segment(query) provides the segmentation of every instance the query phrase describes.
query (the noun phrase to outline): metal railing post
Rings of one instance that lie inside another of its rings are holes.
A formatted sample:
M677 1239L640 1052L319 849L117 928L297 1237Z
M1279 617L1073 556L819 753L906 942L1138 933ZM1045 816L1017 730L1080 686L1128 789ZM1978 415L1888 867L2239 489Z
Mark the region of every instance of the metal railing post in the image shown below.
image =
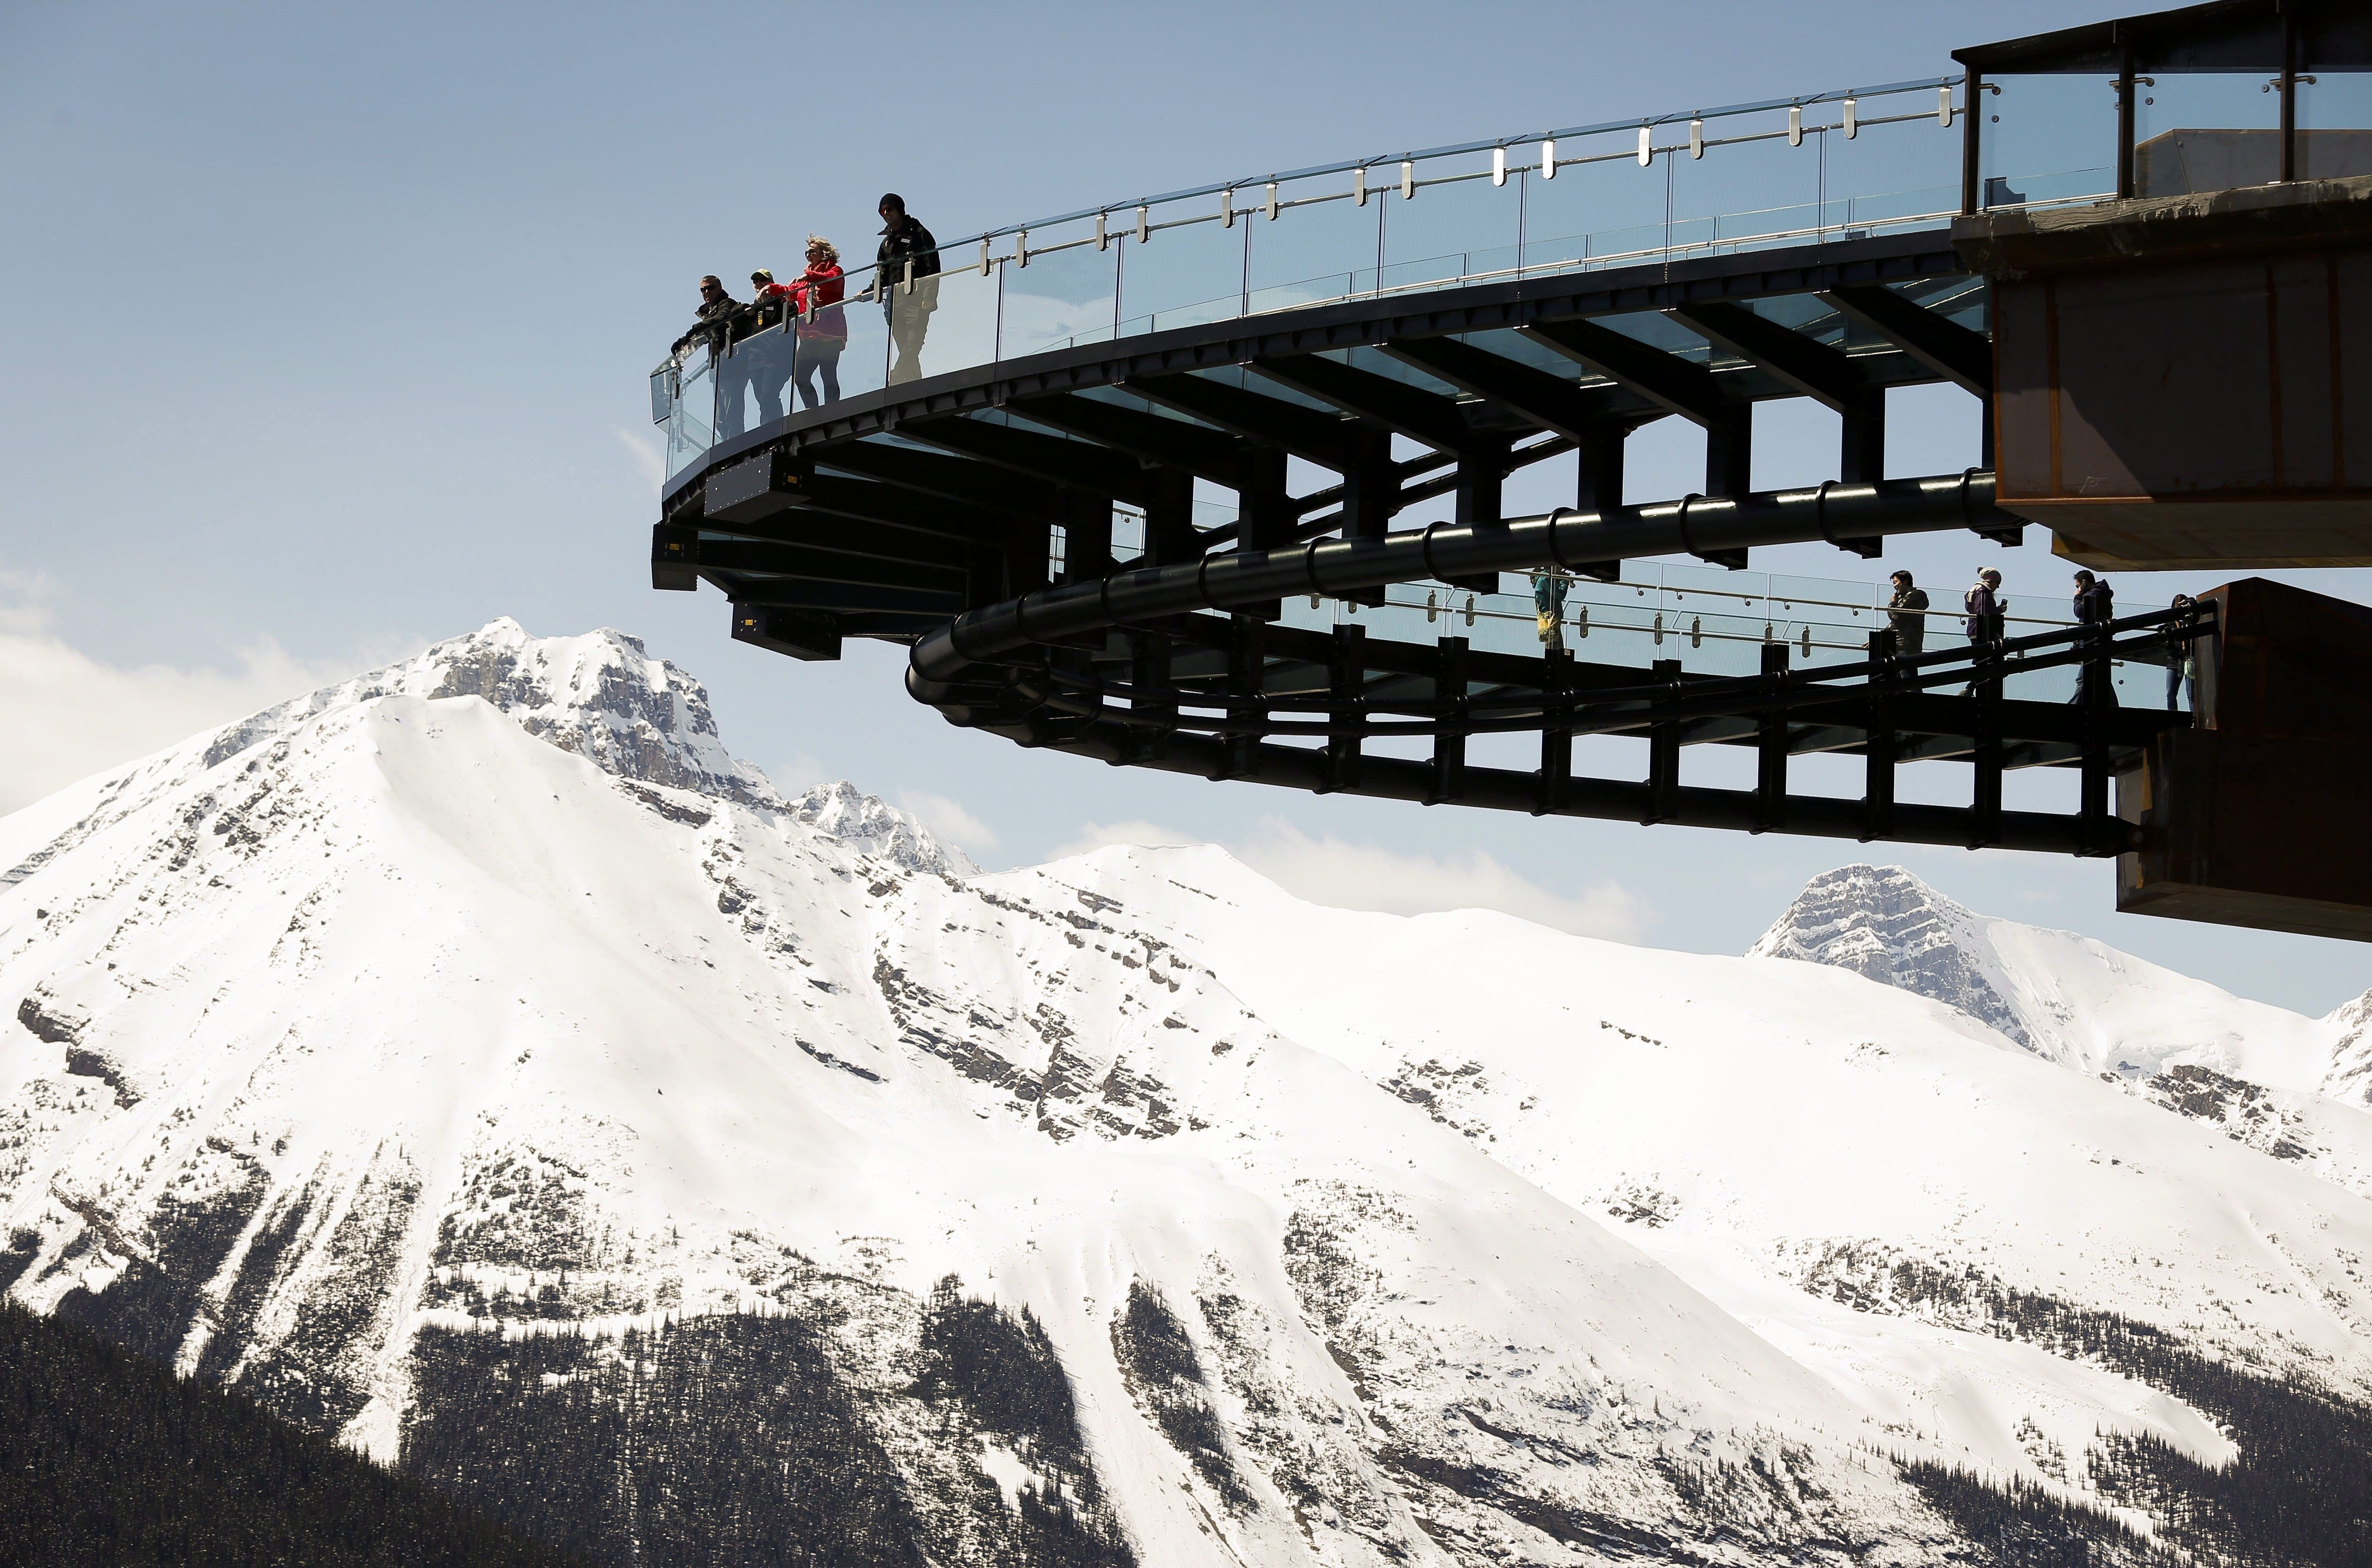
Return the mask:
M1232 637L1229 651L1227 715L1233 721L1258 723L1266 720L1266 708L1257 701L1264 685L1263 621L1238 614L1230 618ZM1228 733L1222 749L1223 760L1216 779L1223 780L1253 778L1258 771L1260 738L1255 732Z
M1561 701L1574 689L1574 657L1571 650L1559 646L1546 649L1542 661L1543 719L1539 795L1533 815L1546 815L1562 810L1569 799L1572 767L1573 739L1570 706ZM1568 722L1562 727L1555 721L1561 717Z

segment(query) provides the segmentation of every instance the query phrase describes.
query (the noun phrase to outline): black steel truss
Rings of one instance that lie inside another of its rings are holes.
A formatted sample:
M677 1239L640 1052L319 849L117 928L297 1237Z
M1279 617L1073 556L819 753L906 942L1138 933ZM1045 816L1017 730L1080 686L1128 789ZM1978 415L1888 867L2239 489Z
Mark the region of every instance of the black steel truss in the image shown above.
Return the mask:
M1889 533L1960 528L2014 544L2023 525L1992 506L1989 473L1883 481L1886 389L1939 379L1990 396L1988 339L1952 319L1982 287L1932 236L1911 236L1316 307L1062 351L882 389L734 438L669 488L652 556L656 586L715 585L735 600L735 636L802 657L835 657L846 634L912 643L909 691L958 723L1100 760L1314 789L1561 814L2099 854L2124 842L2106 807L2110 772L2177 717L2100 705L2109 659L2165 658L2205 624L2164 618L1905 660L1879 636L1854 667L1794 669L1784 645L1765 645L1760 675L1715 680L1658 658L1645 668L1477 650L1459 636L1400 643L1352 622L1324 633L1274 624L1284 598L1314 594L1376 606L1394 582L1494 589L1501 573L1551 567L1610 580L1626 559L1684 552L1735 568L1756 545L1821 540L1866 557ZM1754 403L1810 397L1842 415L1836 481L1775 495L1747 492ZM1622 506L1623 437L1670 414L1707 431L1704 494L1646 508ZM1576 506L1541 518L1503 516L1502 483L1523 466L1577 449ZM2073 816L2003 810L2001 774L2032 765L2077 769L2083 806ZM1896 803L1893 770L1916 761L1962 761L1974 780L1966 807ZM1868 758L1861 801L1789 794L1787 760L1816 752ZM1752 791L1703 790L1680 782L1683 749L1706 743L1754 749ZM1576 776L1575 740L1606 735L1647 741L1644 780ZM2073 664L2092 671L2083 706L2006 699L2009 674ZM1541 766L1528 773L1470 764L1470 738L1538 733ZM1143 513L1144 553L1125 569L1111 559L1114 505ZM1457 498L1454 522L1395 531L1396 514L1441 494ZM1236 493L1234 520L1196 526L1197 482ZM1289 458L1333 473L1334 482L1291 490ZM1423 761L1368 748L1428 741Z

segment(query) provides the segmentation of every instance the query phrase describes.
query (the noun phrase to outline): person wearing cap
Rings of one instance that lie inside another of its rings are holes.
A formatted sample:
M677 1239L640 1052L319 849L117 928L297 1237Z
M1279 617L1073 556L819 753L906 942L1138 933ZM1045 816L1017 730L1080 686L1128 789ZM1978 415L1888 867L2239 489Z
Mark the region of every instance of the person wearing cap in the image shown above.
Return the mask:
M2112 589L2105 580L2097 578L2091 571L2079 569L2074 574L2073 615L2078 626L2103 626L2114 618ZM2070 701L2078 705L2085 704L2090 695L2091 663L2087 659L2077 664L2076 693ZM2111 688L2109 700L2113 703L2114 695Z
M755 392L761 424L787 412L781 401L793 374L793 340L785 322L799 308L797 286L776 284L770 270L760 269L751 273L752 296L740 330L744 343L736 359L746 360L748 378Z
M1984 568L1964 596L1965 634L1973 653L1990 645L1997 645L2004 640L2006 614L1998 594L2003 576L1996 569ZM1967 692L1973 695L1978 687L1974 670Z
M679 364L694 345L705 345L713 361L722 362L746 307L727 295L715 274L701 277L699 285L701 300L694 326L672 343L670 352ZM719 429L738 433L741 422L740 386L720 387L717 411Z
M797 283L799 319L796 329L797 364L794 381L801 407L814 408L840 398L837 366L849 336L842 304L846 285L836 245L822 237L811 233L808 238L805 270Z
M891 192L881 196L877 209L883 221L874 287L879 294L896 355L886 378L892 385L920 377L919 355L937 298L939 261L936 239L925 226L908 214L903 197Z
M1889 624L1895 634L1897 654L1906 657L1917 656L1923 652L1927 610L1930 603L1928 596L1915 586L1912 573L1906 570L1898 570L1891 574L1891 593L1888 602Z

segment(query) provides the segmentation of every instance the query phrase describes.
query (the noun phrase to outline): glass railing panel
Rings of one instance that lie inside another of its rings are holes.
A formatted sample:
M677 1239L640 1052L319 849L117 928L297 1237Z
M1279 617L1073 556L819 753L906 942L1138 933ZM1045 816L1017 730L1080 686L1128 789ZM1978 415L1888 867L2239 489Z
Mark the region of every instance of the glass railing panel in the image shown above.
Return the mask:
M1389 185L1382 213L1383 244L1382 288L1403 290L1481 277L1497 271L1512 275L1520 230L1520 186L1511 172L1507 183L1494 186L1490 178L1491 156L1468 154L1418 161L1414 168L1413 195L1403 196L1400 164L1378 166L1378 175Z
M695 462L713 446L716 377L705 346L694 345L675 375L676 391L669 412L666 441L666 474L671 479Z
M793 369L794 343L790 328L779 324L732 344L717 367L716 439L725 441L783 417Z
M1636 131L1561 139L1555 144L1556 172L1552 178L1541 178L1539 143L1510 148L1510 158L1523 166L1523 263L1525 271L1552 273L1614 263L1610 258L1635 258L1644 250L1663 245L1666 191L1663 167L1641 167L1636 158Z
M1947 223L1959 210L1962 127L1957 114L1948 127L1938 117L1934 91L1855 99L1854 134L1846 136L1843 103L1821 104L1807 111L1807 117L1831 128L1821 132L1823 219L1830 238L1849 238Z
M1121 334L1129 335L1195 326L1235 318L1244 310L1246 250L1250 231L1244 218L1224 226L1217 218L1222 198L1210 195L1150 206L1145 217L1145 239L1136 240L1136 214L1114 214L1112 223L1127 232L1119 259Z
M1115 335L1123 239L1117 238L1118 215L1107 221L1106 243L1099 249L1092 219L1029 235L1027 264L1009 263L1005 279L997 357L1006 361L1036 353L1110 340Z
M2298 178L2331 179L2372 174L2372 72L2314 64L2299 77L2296 89L2297 138L2294 169Z
M874 269L867 267L846 279L846 297L839 319L846 336L839 340L802 337L795 375L803 399L811 386L817 393L830 399L825 372L839 384L838 397L854 397L880 389L886 383L891 343L885 301L877 289ZM817 310L815 325L822 326L829 318L830 307Z
M1792 145L1784 110L1723 117L1704 122L1703 157L1682 151L1663 155L1670 162L1674 243L1691 254L1719 253L1775 244L1800 244L1817 238L1820 230L1823 134L1814 115L1830 106L1819 106L1803 119L1807 129ZM1685 141L1688 130L1683 125L1669 139Z
M2265 72L2200 73L2163 71L2135 83L2134 170L2135 194L2144 197L2160 197L2274 182L2279 179L2281 164L2280 102L2276 78Z
M993 362L995 357L999 303L999 279L994 262L984 272L975 263L914 281L910 289L901 280L890 285L891 357L888 377L890 384L962 370Z
M1355 199L1355 175L1339 173L1279 183L1273 196L1275 217L1270 218L1272 193L1263 187L1250 188L1238 200L1258 212L1247 221L1249 301L1252 313L1375 293L1384 206L1382 192L1369 191L1363 204Z
M2115 77L2105 75L2014 75L1986 81L1980 95L1980 205L1987 208L2112 196L2116 188L2117 125Z

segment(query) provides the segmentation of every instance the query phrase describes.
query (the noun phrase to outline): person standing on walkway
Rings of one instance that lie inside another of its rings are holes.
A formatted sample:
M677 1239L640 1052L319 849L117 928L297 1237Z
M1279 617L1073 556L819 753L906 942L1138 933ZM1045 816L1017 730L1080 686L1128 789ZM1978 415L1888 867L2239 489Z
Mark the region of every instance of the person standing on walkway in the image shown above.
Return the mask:
M2002 643L2006 628L2006 610L1998 595L2003 577L1996 569L1985 568L1964 595L1965 633L1972 652L1981 656L1987 645ZM1973 668L1967 693L1973 695L1977 689L1976 672Z
M2187 638L2169 645L2167 651L2166 709L2169 712L2181 711L2179 698L2187 695L2189 708L2195 725L2198 704L2197 687L2196 640ZM2177 610L2192 610L2197 601L2191 596L2177 594L2169 608Z
M837 248L825 238L810 233L807 242L806 269L796 286L799 289L796 385L800 406L812 409L838 400L840 394L837 366L849 336L843 307L845 283Z
M699 285L702 302L697 310L695 325L673 343L670 352L679 364L694 345L705 345L715 367L713 373L717 378L716 412L718 434L739 434L741 421L740 385L723 385L723 362L746 307L727 295L716 275L703 275Z
M882 195L877 210L883 220L875 283L896 355L886 378L891 385L913 379L921 375L919 355L937 298L939 261L936 239L925 226L908 214L902 196L893 192Z
M1898 570L1891 575L1891 594L1888 602L1889 623L1895 635L1898 655L1907 657L1918 656L1923 652L1927 612L1930 603L1928 596L1915 586L1912 573L1906 570Z
M798 308L798 291L795 285L777 284L769 269L759 269L751 273L752 296L744 331L749 336L744 351L751 357L748 374L756 392L761 424L790 412L783 406L782 395L793 376L793 339L787 319Z
M1552 651L1564 646L1562 612L1570 586L1568 579L1552 573L1541 573L1532 578L1540 642Z
M2073 617L2079 627L2103 627L2114 618L2112 589L2105 580L2097 579L2092 572L2080 569L2074 574ZM2087 657L2077 665L2076 689L2072 702L2078 706L2086 704L2090 695L2091 660ZM2079 640L2077 646L2084 649L2106 633L2099 631ZM2113 688L2108 697L2113 705Z

